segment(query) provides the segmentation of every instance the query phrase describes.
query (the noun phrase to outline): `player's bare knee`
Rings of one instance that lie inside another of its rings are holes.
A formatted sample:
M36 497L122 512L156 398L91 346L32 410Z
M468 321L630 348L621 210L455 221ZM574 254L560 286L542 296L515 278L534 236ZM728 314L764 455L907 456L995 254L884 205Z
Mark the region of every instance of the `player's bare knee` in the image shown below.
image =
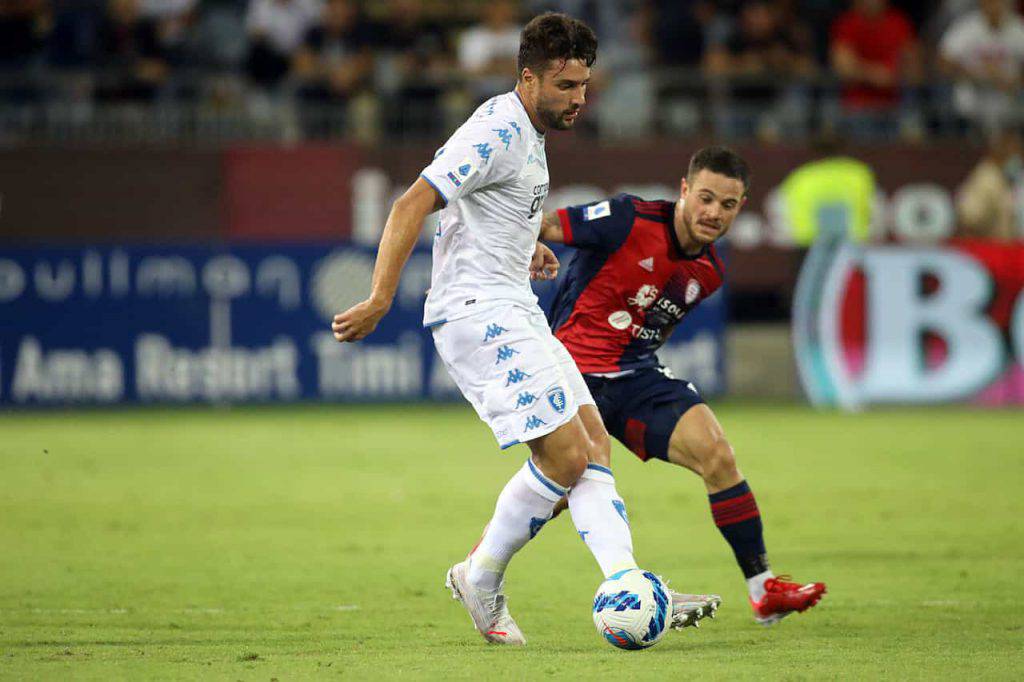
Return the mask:
M572 441L567 443L563 443L556 449L547 448L543 450L534 450L533 456L534 462L548 476L563 486L569 487L577 481L586 469L588 461L588 442Z
M565 475L572 478L574 484L584 473L590 460L588 451L590 446L590 443L581 443L566 454L565 461Z
M730 443L724 437L712 440L704 449L701 465L703 470L702 475L706 481L714 481L725 478L734 478L737 469L734 451Z
M602 466L610 467L611 455L611 443L607 433L602 432L591 437L591 444L589 450L589 461L593 462Z

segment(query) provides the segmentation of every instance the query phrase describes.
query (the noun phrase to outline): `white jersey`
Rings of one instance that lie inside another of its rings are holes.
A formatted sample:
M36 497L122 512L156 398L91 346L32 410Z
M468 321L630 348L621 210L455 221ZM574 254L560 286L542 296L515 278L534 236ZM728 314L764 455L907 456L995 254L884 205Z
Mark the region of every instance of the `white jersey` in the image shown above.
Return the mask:
M434 238L431 287L425 305L424 326L431 326L470 315L494 302L509 302L535 307L537 300L530 285L529 266L539 234L543 203L548 193L549 181L543 135L535 130L517 93L511 91L488 100L452 135L421 175L446 200Z

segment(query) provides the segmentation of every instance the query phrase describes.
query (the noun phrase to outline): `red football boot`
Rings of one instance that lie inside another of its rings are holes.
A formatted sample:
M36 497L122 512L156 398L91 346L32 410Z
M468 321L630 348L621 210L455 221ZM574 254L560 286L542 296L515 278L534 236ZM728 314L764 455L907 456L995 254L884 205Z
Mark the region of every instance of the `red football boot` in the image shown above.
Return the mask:
M802 612L816 605L826 592L826 585L820 582L803 584L789 582L790 576L780 576L766 579L764 586L766 592L760 601L756 602L750 599L756 622L763 625L771 625L793 612Z

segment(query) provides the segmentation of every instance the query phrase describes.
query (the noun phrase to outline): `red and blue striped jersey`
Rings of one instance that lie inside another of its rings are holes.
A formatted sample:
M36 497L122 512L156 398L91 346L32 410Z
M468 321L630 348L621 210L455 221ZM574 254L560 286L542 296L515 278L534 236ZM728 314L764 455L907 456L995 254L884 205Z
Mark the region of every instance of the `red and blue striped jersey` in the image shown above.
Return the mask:
M682 250L673 225L676 202L647 201L625 194L596 203L558 210L565 243L578 249L557 292L551 313L552 329L569 351L582 373L606 373L659 366L655 353L685 315L723 285L724 267L713 245L690 257Z

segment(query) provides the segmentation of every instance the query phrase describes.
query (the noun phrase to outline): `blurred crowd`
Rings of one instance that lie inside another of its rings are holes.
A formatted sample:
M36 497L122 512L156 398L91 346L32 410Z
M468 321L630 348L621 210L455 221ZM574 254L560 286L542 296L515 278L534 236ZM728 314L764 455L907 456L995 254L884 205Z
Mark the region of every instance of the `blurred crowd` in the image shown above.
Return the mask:
M186 110L275 122L299 137L435 136L454 126L479 101L513 86L519 31L527 18L545 10L563 11L588 21L602 41L586 126L592 134L622 137L709 131L728 139L756 137L767 140L833 130L855 139L882 140L993 133L1022 123L1023 4L1015 0L497 0L455 3L409 0L0 0L0 124L23 129L89 119L105 111L167 112Z

